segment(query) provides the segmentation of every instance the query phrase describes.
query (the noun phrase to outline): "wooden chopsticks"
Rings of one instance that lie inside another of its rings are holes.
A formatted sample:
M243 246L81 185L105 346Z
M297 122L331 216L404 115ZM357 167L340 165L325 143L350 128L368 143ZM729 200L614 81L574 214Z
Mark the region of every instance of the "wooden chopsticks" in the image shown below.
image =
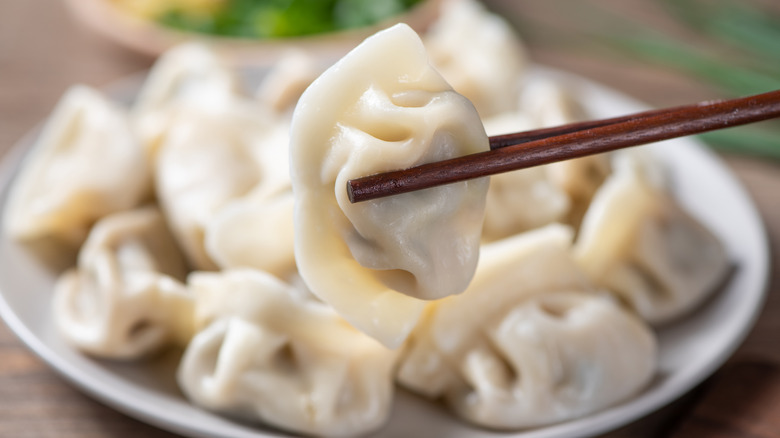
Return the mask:
M582 122L550 128L490 137L490 151L425 164L407 169L377 174L349 180L347 186L349 200L354 203L461 181L614 150L766 120L780 116L780 90L736 99L703 102L697 104L643 112L615 118Z

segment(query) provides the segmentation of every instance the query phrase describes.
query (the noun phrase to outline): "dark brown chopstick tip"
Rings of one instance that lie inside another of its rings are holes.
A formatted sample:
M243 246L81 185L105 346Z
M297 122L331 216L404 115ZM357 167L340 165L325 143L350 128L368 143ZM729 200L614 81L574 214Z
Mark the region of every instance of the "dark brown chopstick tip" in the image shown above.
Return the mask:
M347 181L347 195L351 203L357 203L406 192L411 190L405 189L404 184L400 184L397 180L397 175L405 175L404 171L391 171L391 172L376 174L353 179ZM404 181L408 184L414 185L414 181ZM421 187L415 187L416 190Z
M348 198L350 202L351 203L355 203L360 201L356 201L353 185L354 180L348 180L346 184Z

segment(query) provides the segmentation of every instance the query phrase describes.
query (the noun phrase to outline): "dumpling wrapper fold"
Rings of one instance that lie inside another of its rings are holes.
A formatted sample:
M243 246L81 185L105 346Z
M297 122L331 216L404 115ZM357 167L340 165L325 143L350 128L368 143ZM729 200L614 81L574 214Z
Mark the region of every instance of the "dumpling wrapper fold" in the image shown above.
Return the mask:
M727 253L715 235L686 211L667 193L662 167L654 162L651 155L639 155L637 150L616 155L615 171L596 193L585 215L575 249L576 259L595 283L613 292L650 324L659 325L674 320L694 308L710 295L725 278L731 267Z
M195 403L209 409L301 433L319 436L352 436L365 434L381 427L389 416L393 394L392 371L398 355L352 327L325 304L267 273L249 269L236 269L215 273L196 273L191 275L190 284L196 299L196 323L200 330L188 347L181 362L177 377L183 392Z
M56 284L53 302L53 314L58 331L71 343L81 350L99 357L117 359L136 359L170 345L186 345L193 333L193 300L182 282L186 273L185 261L166 226L164 219L156 207L145 207L108 216L96 224L79 254L78 266L62 275Z
M151 185L151 172L140 144L131 129L126 111L94 89L79 85L69 89L62 98L44 127L31 153L24 161L9 197L4 219L5 230L10 236L20 239L52 238L75 245L81 245L94 222L105 215L135 207L148 196Z
M456 414L473 423L492 428L513 430L541 426L590 414L630 397L647 384L655 371L657 341L646 325L607 295L595 293L585 275L579 270L570 253L572 230L560 225L552 225L486 245L474 280L466 292L431 304L419 326L413 332L396 377L402 386L432 399L442 399Z

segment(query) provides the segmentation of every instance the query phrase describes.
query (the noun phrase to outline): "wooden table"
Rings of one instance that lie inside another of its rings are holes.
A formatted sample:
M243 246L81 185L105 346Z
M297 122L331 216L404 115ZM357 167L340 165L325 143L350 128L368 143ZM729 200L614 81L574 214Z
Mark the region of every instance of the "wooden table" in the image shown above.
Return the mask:
M148 68L151 62L148 58L131 53L79 27L58 0L0 0L0 155L47 114L67 87L78 82L100 87L120 77ZM83 395L62 379L25 348L4 325L0 323L0 437L116 438L129 437L169 437L174 435L155 429L116 412ZM544 44L531 43L530 55L535 61L567 69L606 83L657 106L682 104L714 96L714 91L685 77L636 63L599 58ZM727 162L749 189L763 216L774 253L780 248L780 163L725 156ZM757 358L765 363L780 365L780 263L776 258L773 262L770 289L766 305L753 331L730 362L735 363ZM515 2L487 1L512 19L561 20L554 8L542 0ZM615 7L668 27L655 2L638 0L626 1L593 1L601 6ZM661 413L639 422L623 434L651 436L665 430L673 416L683 410L684 401ZM765 438L773 434L756 434Z

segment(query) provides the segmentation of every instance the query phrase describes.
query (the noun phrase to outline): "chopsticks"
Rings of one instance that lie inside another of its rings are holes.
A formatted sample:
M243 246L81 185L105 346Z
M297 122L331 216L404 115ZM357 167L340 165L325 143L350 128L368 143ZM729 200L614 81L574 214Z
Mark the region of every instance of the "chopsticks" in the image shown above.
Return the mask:
M643 112L614 118L575 123L556 127L490 137L490 151L425 164L407 169L377 174L350 180L346 183L349 200L354 203L496 174L611 151L618 149L762 121L780 116L780 89L772 92L728 100L709 101L696 104Z

